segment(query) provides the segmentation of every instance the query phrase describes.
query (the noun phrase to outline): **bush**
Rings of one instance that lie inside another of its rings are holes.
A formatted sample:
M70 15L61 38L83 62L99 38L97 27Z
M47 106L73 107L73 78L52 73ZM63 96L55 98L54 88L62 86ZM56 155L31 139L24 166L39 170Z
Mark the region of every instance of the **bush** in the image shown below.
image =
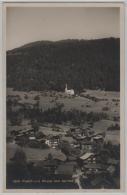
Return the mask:
M116 125L111 125L110 128L109 126L107 130L113 131L114 130L120 130L120 128L119 124L114 124Z
M40 143L39 142L35 140L30 140L32 141L29 141L28 145L30 146L28 147L35 148L40 148Z
M36 132L35 135L35 136L37 139L45 137L44 136L44 134L43 133L39 131L40 132Z

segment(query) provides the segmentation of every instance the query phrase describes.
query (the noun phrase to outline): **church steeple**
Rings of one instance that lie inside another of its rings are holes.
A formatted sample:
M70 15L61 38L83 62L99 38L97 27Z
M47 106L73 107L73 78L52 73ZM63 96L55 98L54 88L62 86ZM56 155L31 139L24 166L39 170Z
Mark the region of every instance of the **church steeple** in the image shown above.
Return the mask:
M65 93L69 95L74 95L74 90L72 89L68 90L67 88L67 84L66 82L65 89Z

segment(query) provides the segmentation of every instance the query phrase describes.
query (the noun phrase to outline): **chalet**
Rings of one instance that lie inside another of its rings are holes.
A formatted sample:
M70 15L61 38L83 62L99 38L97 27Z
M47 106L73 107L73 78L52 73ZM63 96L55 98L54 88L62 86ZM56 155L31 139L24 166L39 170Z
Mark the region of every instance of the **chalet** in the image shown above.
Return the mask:
M14 133L14 132L17 134L21 134L27 132L33 131L32 126L30 125L24 125L20 126L14 125L16 126L10 126L9 129L10 133ZM16 132L17 132L18 133L16 133Z
M29 136L29 140L36 140L36 137L34 136Z
M101 135L96 135L98 136L94 136L92 140L93 142L93 147L96 152L98 152L102 150L103 149L104 141L103 136Z
M57 126L53 126L52 129L53 130L51 131L62 132L62 129L61 128Z
M90 142L92 141L87 141L83 140L81 143L81 147L83 151L90 152L94 151L93 150L93 143Z
M82 164L95 163L96 161L96 159L94 153L88 152L84 154L85 155L80 156L79 160L80 164L81 164L84 165Z
M104 140L102 135L96 135L98 136L93 136L93 140L95 143L102 144Z
M20 134L28 135L33 134L33 129L31 128L26 128L28 129L24 129L20 130Z
M34 133L34 134L37 140L38 139L43 139L41 138L46 139L47 137L42 131L38 131Z
M28 143L28 136L27 138L24 134L20 134L16 136L15 140L16 144L20 145L24 145Z
M50 147L55 148L57 147L60 141L60 137L58 136L53 136L51 137L47 139L46 139L45 143Z
M74 142L70 144L73 148L80 148L80 144L78 142Z
M86 130L80 129L75 129L75 132L73 132L72 136L74 136L72 137L78 141L86 140L90 140L89 136L88 135Z
M38 138L37 140L40 144L44 144L46 140L45 138Z
M79 134L81 133L77 134L74 134L73 137L75 139L78 141L87 140L87 136L86 136L83 134Z
M78 158L81 154L81 152L80 148L72 148L70 153L73 157L74 156Z
M97 173L99 174L107 171L107 165L96 163L87 163L89 164L85 164L83 167L84 172L85 170L86 175L89 175L94 173L98 174Z
M74 141L73 137L69 136L68 137L64 136L61 137L62 142L64 142L68 143L72 145L75 143L75 139Z

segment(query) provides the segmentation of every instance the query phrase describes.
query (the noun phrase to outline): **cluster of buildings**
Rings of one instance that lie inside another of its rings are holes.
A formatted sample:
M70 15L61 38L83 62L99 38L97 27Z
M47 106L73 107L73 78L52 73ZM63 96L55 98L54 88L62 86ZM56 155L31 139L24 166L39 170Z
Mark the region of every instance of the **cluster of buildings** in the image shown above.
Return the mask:
M34 170L34 174L40 177L45 180L46 177L47 181L49 177L55 181L59 180L61 184L65 179L65 183L70 183L67 185L71 185L75 188L107 188L111 188L114 186L115 188L119 186L118 181L115 183L114 179L116 174L119 174L117 170L119 169L119 160L113 158L109 155L109 151L104 149L104 139L105 135L104 133L100 134L91 133L90 129L75 128L71 128L63 134L56 127L56 135L55 132L55 127L53 130L54 134L47 134L42 131L35 132L30 125L29 127L17 131L13 130L10 133L14 142L25 147L35 148L43 151L47 149L47 155L44 160L39 160L35 150L33 154L37 162L32 162L32 170ZM56 156L55 152L62 152Z

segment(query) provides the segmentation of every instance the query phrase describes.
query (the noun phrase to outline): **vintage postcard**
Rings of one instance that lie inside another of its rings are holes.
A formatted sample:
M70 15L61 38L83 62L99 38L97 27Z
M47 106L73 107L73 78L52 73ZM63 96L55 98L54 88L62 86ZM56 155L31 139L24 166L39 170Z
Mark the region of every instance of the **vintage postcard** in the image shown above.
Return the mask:
M60 192L83 192L86 190L92 192L123 191L125 181L124 136L124 5L121 3L16 3L5 3L3 8L4 12L4 28L5 32L4 45L6 58L5 63L4 72L6 76L6 116L4 137L5 141L6 155L3 157L6 163L4 178L5 183L4 186L7 191L13 190L26 192L30 190L50 192Z

